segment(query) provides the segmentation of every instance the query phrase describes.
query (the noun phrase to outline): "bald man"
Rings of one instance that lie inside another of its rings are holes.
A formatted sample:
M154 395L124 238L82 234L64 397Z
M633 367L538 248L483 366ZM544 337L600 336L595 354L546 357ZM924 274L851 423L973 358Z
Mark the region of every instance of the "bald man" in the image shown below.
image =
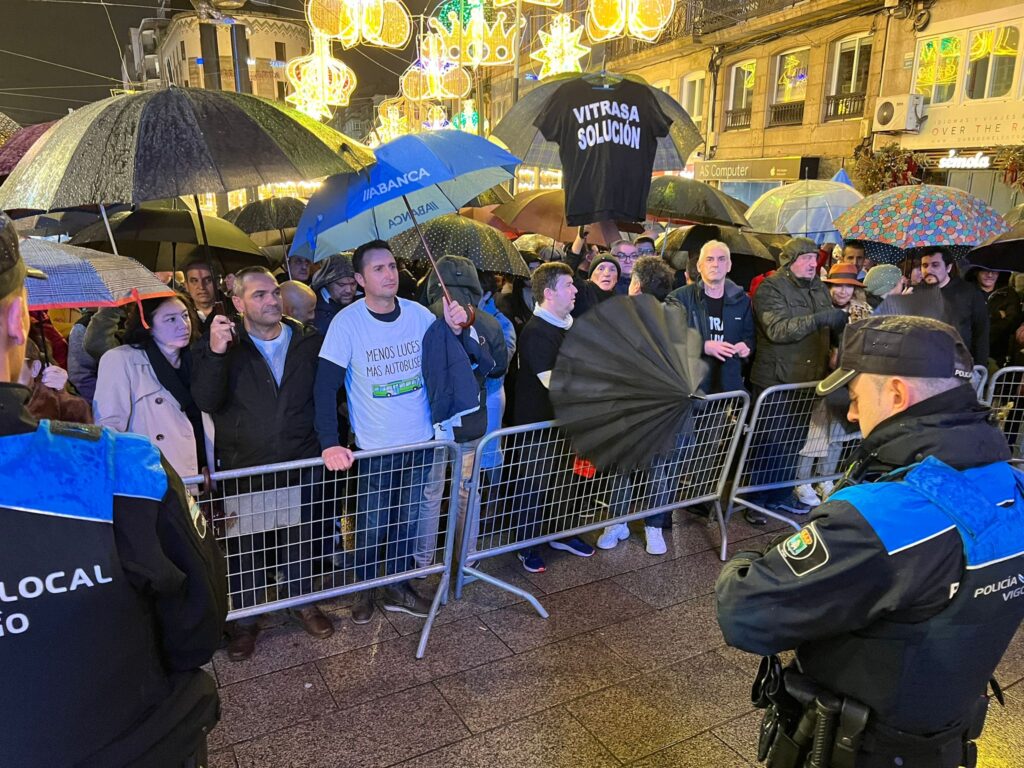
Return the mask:
M316 295L310 287L301 282L290 280L280 285L284 314L294 318L304 324L310 323L314 320L316 305Z

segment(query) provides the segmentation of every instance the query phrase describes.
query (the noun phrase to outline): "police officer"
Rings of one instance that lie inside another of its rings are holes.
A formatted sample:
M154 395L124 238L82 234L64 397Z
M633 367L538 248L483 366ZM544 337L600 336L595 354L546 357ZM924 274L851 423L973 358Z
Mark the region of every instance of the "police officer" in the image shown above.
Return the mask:
M146 438L93 427L34 420L24 408L30 392L17 384L29 325L25 279L45 278L22 262L13 223L0 215L0 765L24 768L39 766L196 768L206 764L206 734L218 721L219 700L214 682L201 668L219 645L227 606L223 559L200 511L156 448Z
M785 536L761 552L739 552L724 568L716 584L719 623L729 645L767 656L795 648L795 660L784 672L772 657L765 658L753 695L757 704L768 709L762 728L759 757L772 766L831 766L835 768L952 768L976 763L974 742L983 727L989 680L1024 616L1024 478L1009 465L1009 449L970 386L972 359L953 328L934 319L876 315L846 328L839 369L817 386L821 396L848 386L850 420L858 423L865 438L844 482L798 533Z

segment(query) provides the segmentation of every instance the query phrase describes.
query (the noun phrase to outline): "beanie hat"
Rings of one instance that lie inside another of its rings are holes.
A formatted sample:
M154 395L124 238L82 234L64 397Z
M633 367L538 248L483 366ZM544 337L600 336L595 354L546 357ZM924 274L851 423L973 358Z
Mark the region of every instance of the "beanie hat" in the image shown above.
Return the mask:
M311 283L311 288L316 292L331 283L346 278L354 278L354 272L351 255L340 253L331 256L323 266L316 272Z
M779 257L780 266L785 267L799 256L808 253L818 254L819 249L816 243L808 237L793 237L786 241L781 250Z
M590 266L590 273L592 274L600 264L608 262L614 265L617 271L618 277L621 277L621 267L617 258L613 255L609 253L601 253L599 256L595 257Z
M881 264L873 267L868 271L864 279L864 285L867 292L879 298L883 298L898 285L902 277L902 273L899 267L891 264Z

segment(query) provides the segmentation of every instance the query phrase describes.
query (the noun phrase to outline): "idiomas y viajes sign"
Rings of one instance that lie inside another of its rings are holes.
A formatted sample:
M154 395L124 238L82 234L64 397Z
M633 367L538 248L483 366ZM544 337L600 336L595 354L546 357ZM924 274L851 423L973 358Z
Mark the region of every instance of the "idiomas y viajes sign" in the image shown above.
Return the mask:
M924 120L918 133L908 133L900 136L900 146L909 149L939 149L943 150L1003 146L1024 144L1024 100L1008 100L997 102L968 102L964 104L935 104L927 106Z

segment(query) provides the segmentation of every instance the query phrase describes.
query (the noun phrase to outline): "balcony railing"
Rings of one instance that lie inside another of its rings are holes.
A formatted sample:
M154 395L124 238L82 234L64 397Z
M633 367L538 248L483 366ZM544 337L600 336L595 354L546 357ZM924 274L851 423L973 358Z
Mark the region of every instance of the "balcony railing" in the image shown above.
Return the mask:
M747 108L728 110L725 111L725 130L733 130L751 128L751 108Z
M803 121L805 101L795 101L769 105L768 120L767 127L800 125Z
M775 12L796 4L802 0L693 0L693 31L695 35L712 33L751 19L760 16Z
M676 11L659 38L658 42L663 43L689 36L693 28L694 7L690 1L676 4ZM612 40L606 43L608 58L613 60L651 49L653 47L650 43L626 37ZM534 43L530 41L531 50Z
M826 97L825 120L829 121L860 117L864 114L865 104L865 93L843 95L834 95Z

